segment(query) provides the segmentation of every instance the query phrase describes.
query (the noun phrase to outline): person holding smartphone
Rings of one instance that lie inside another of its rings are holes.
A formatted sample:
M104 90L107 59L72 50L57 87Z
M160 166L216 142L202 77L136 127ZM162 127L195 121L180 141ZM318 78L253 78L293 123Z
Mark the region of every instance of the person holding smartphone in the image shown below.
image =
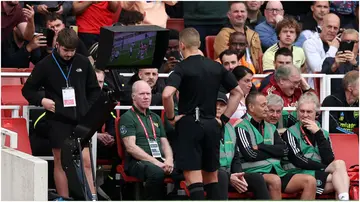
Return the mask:
M161 73L168 73L172 71L174 69L175 65L179 63L182 59L182 57L179 50L179 33L177 30L171 29L170 28L169 35L169 39L168 48L164 59L164 63L161 67L159 71Z
M354 70L358 70L359 66L359 34L356 30L352 29L347 29L343 31L341 36L341 40L338 51L334 57L329 57L325 59L322 65L322 73L329 74L345 74L350 71ZM338 92L342 90L341 79L332 79L331 88L332 86L331 92Z

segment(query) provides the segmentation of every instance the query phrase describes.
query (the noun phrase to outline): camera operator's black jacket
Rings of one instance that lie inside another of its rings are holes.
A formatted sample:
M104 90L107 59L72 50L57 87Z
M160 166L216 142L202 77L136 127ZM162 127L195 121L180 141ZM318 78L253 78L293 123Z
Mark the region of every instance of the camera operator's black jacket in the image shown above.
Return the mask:
M41 106L41 102L44 97L53 100L55 103L55 113L47 111L47 117L56 120L71 123L78 121L86 114L90 107L96 100L100 94L100 89L95 72L88 58L78 54L75 54L71 60L67 61L63 60L55 49L54 55L61 67L65 75L67 75L72 63L72 66L69 78L69 85L75 89L76 107L63 107L62 89L66 87L66 81L64 77L51 54L46 57L37 64L25 84L22 90L23 95L31 105ZM41 87L44 87L45 91L45 97L38 92Z

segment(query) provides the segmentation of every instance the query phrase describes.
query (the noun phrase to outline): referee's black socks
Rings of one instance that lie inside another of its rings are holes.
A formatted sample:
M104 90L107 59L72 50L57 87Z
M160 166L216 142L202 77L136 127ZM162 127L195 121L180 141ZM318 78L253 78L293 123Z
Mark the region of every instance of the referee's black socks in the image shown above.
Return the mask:
M220 192L219 187L219 186L218 182L213 182L215 183L210 183L205 185L204 187L205 193L206 191L207 200L221 200Z
M204 194L204 187L203 183L194 183L190 185L189 184L188 188L190 195L190 200L203 200L205 199Z

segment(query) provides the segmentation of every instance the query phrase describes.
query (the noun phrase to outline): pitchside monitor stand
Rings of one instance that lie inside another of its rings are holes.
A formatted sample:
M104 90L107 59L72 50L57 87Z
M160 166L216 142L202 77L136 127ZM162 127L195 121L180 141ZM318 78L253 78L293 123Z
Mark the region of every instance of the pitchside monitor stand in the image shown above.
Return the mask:
M61 160L63 168L67 176L70 196L76 200L92 200L92 196L83 166L84 162L82 158L81 152L84 147L89 144L90 158L92 162L91 143L90 140L95 133L105 122L110 115L117 103L123 95L122 87L116 70L127 68L137 69L145 67L160 68L162 62L168 45L168 30L157 26L149 26L128 26L102 27L100 31L99 47L98 52L98 56L96 60L96 67L103 70L108 69L111 74L111 78L113 83L113 89L102 90L103 92L92 106L86 115L83 117L74 130L72 135L66 139L61 149ZM95 170L94 165L91 161L91 168L93 176L95 176ZM140 52L133 57L131 55L133 50ZM96 181L94 177L93 184L96 189ZM136 62L129 62L129 57ZM128 56L129 51L131 46L131 54Z

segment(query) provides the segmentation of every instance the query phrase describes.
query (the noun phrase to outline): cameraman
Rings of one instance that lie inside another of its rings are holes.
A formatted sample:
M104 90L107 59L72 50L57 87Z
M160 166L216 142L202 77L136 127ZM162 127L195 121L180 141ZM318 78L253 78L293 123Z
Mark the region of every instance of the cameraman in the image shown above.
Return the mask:
M358 70L359 64L359 43L358 45L359 38L359 34L356 30L352 29L347 29L342 33L340 47L335 56L336 57L329 57L325 59L322 65L322 73L329 74L345 74L350 71L354 70ZM337 92L342 90L341 86L341 79L333 79L331 85L332 87L331 92ZM351 50L341 50L343 45L345 45L352 42L353 46Z
M174 70L175 65L181 61L182 59L179 49L179 32L176 30L170 29L169 36L169 40L168 47L164 60L165 62L161 67L159 71L159 73L169 73Z

